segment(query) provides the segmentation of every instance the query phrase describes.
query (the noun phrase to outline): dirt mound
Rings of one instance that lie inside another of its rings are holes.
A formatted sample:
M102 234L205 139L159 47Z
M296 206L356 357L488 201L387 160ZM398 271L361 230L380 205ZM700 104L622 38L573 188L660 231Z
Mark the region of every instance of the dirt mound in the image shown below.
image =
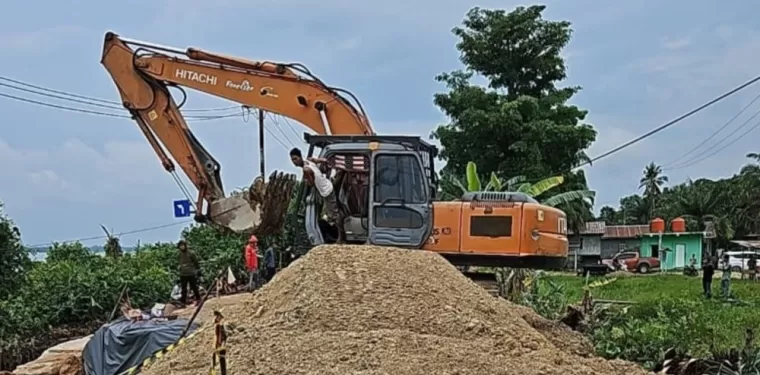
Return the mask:
M442 258L432 253L377 247L347 246L322 246L315 249L276 276L274 280L248 299L222 310L231 333L228 342L229 374L521 374L564 374L646 374L632 364L607 361L591 356L589 347L580 336L541 318L530 310L494 298L461 274ZM204 330L199 336L144 371L146 375L160 374L195 375L210 368L213 330Z

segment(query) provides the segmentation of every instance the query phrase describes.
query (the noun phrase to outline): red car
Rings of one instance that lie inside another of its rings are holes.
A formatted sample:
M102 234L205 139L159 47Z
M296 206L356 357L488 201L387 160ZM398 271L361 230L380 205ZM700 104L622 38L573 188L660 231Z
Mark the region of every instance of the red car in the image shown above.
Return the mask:
M643 274L648 273L654 270L659 270L661 265L659 258L649 257L641 257L638 252L623 252L614 256L609 262L610 266L617 264L619 264L621 269L633 272L638 272Z

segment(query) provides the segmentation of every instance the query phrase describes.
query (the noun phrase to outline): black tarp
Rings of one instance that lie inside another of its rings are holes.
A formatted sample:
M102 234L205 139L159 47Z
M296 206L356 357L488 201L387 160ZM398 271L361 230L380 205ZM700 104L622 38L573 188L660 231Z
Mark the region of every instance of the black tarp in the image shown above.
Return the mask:
M86 345L83 351L83 363L86 375L118 375L130 368L140 364L154 353L167 347L177 342L189 320L179 319L168 321L131 321L124 318L120 318L100 328ZM194 322L188 333L197 329L198 325Z

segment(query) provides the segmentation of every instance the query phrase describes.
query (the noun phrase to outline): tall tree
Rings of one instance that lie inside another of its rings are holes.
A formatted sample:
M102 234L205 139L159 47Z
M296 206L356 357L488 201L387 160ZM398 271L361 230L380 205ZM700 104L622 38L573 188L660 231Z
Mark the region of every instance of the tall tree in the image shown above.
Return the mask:
M523 175L534 180L565 173L588 158L584 151L595 140L596 132L590 125L583 123L587 112L567 103L580 87L558 87L559 82L566 78L566 65L560 54L571 38L570 22L545 20L542 16L545 6L517 7L513 12L475 8L468 12L462 26L454 28L453 32L459 39L457 46L464 69L438 75L435 79L447 85L448 92L435 94L434 102L449 118L449 123L438 127L431 135L441 143L441 156L447 163L444 171L458 176L465 169L467 162L474 161L486 175L495 172L501 176ZM471 78L476 75L483 77L489 82L487 87L472 84Z
M21 237L19 229L14 225L13 221L4 214L2 203L0 203L0 300L3 300L14 294L23 283L24 276L26 272L31 264L27 250L21 243Z
M648 202L649 207L649 219L653 218L655 210L656 198L661 195L663 186L668 182L668 177L663 174L662 167L652 162L643 169L643 175L640 180L639 189L644 188L644 195Z

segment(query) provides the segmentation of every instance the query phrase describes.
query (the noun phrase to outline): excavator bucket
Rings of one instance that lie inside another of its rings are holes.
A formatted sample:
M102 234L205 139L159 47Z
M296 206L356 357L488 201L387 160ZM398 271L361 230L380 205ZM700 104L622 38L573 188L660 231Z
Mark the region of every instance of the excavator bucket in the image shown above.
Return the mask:
M297 183L295 175L274 171L266 184L262 177L257 177L249 188L243 191L234 193L229 197L211 202L208 212L212 223L238 233L262 235L268 235L276 233L282 230L286 219L293 191Z

